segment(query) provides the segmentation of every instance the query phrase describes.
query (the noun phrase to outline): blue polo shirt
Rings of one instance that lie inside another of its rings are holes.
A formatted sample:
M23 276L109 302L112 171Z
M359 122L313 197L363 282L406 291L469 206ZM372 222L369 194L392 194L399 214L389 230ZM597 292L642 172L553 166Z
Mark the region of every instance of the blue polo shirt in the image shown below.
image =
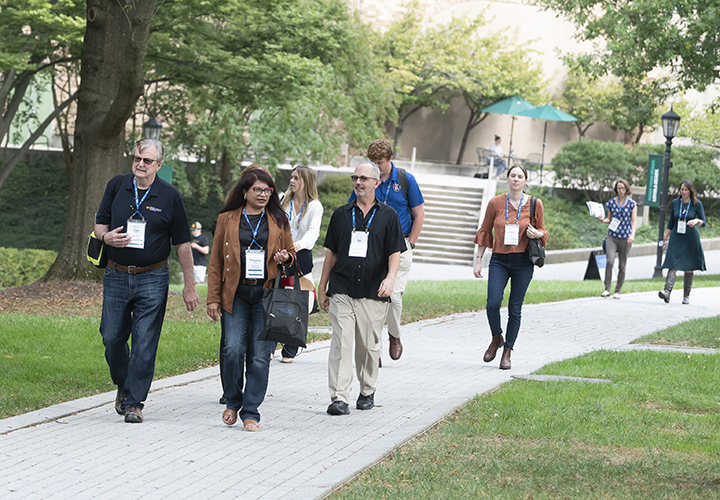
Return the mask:
M392 207L398 214L404 236L410 233L412 225L411 209L424 204L424 200L420 190L418 184L413 175L407 172L408 188L408 199L406 200L399 183L397 169L391 161L392 169L391 174L387 180L382 182L375 191L375 197L380 201ZM348 202L355 201L356 196L353 190Z
M147 266L164 261L170 256L171 244L177 245L191 241L191 235L182 197L177 188L157 176L139 210L146 222L144 249L106 247L109 259L123 266ZM135 200L132 174L122 174L120 181L121 185L113 201L112 196L117 176L108 183L96 217L96 224L109 225L110 231L122 225L124 233L127 229L127 221L134 212ZM139 189L139 198L142 199L143 193ZM141 218L135 214L135 219Z

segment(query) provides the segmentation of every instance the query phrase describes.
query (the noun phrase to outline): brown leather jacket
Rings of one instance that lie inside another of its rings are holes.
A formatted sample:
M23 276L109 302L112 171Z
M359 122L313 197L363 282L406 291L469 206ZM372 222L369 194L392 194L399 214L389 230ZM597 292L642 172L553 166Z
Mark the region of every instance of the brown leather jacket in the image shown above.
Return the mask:
M232 305L239 281L243 275L241 267L241 258L239 236L239 226L242 215L242 207L232 211L223 213L218 216L208 268L208 285L207 304L220 303L222 310L232 313ZM266 251L268 277L263 288L272 288L277 272L277 265L273 258L274 254L283 249L287 250L294 263L295 255L290 228L281 229L272 216L268 216L268 225L269 233Z

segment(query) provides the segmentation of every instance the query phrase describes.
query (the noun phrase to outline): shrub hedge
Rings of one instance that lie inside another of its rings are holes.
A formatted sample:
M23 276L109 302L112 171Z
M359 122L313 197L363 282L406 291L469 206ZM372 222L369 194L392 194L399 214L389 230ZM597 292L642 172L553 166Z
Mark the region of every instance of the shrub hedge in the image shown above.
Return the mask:
M35 282L43 276L47 271L56 258L57 253L50 250L6 248L0 246L0 288L4 288L23 285Z

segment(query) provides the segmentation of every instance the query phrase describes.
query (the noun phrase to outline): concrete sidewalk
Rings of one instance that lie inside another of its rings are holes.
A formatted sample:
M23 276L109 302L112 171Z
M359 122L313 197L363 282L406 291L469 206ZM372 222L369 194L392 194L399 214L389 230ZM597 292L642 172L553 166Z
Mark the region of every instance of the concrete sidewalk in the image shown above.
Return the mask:
M593 298L524 306L523 324L509 371L498 370L499 358L487 365L481 359L490 337L484 312L460 314L403 326L404 355L397 363L385 356L376 397L377 407L364 413L353 408L349 416L332 417L324 413L329 402L327 386L327 359L329 342L314 343L291 366L272 361L268 395L262 407L261 432L244 432L241 426L228 427L221 422L220 386L216 367L156 382L147 401L144 424L125 424L113 409L114 392L89 397L0 421L0 497L10 499L42 498L145 499L173 498L312 499L322 496L479 393L490 391L515 375L530 374L546 364L600 349L624 349L632 339L689 319L718 315L720 288L693 289L690 306L681 306L679 293L668 305L659 300L656 292L623 295L621 300Z

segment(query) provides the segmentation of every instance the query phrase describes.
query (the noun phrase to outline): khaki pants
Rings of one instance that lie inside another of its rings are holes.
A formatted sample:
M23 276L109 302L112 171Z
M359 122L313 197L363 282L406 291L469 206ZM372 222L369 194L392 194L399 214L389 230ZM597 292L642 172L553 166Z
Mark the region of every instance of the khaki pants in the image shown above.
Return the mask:
M402 297L408 281L411 269L413 256L413 252L406 237L405 241L408 249L400 254L401 256L399 266L391 296L391 302L388 311L387 317L388 331L389 335L396 338L400 338L401 334L400 326L402 309Z
M331 401L341 400L349 404L353 378L352 362L353 338L355 342L355 365L361 393L366 396L375 393L379 369L378 362L380 355L380 336L387 313L388 303L370 299L355 299L343 294L334 294L330 299L329 312L333 329L328 364L328 378Z

